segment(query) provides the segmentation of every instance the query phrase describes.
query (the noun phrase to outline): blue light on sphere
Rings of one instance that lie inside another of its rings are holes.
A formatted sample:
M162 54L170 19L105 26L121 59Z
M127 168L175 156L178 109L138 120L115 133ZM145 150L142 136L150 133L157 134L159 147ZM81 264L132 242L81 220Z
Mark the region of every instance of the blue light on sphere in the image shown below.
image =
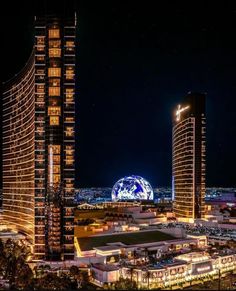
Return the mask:
M131 175L133 176L128 176L121 179L117 181L113 187L111 197L112 195L112 200L116 201L121 200L153 200L153 190L149 182L148 182L143 178L139 176Z

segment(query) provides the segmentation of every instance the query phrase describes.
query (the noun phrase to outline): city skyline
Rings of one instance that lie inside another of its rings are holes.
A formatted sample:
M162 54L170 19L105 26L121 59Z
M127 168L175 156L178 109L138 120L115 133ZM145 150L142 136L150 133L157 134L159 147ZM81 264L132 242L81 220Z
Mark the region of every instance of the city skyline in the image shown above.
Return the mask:
M236 45L230 36L233 29L233 5L222 9L215 5L211 14L209 6L191 8L186 6L176 7L168 11L167 5L159 5L159 10L155 13L151 11L152 5L134 7L128 4L126 8L113 4L101 5L95 4L90 8L83 2L77 4L79 29L79 99L76 109L79 115L76 126L78 131L76 147L78 154L76 158L76 187L111 186L121 177L134 174L143 176L154 186L171 185L171 115L176 105L188 91L199 91L207 93L207 153L206 186L235 186L234 167L236 157L234 151L236 142L235 133L236 122L234 113L235 101L233 97L234 89L234 61L232 48ZM1 20L7 24L3 31L4 45L4 55L9 56L3 59L3 81L13 76L25 63L30 50L33 21L36 9L28 5L21 14L9 19L10 6ZM11 36L14 31L19 41L24 41L24 45L19 46L15 55ZM220 25L217 18L220 14L226 21ZM200 11L202 15L201 22L195 22ZM12 61L10 66L7 61L10 57Z
M1 117L0 170L0 288L4 290L178 290L234 290L236 285L236 183L234 166L236 162L236 100L234 96L236 85L236 41L233 37L236 24L236 5L217 6L208 4L175 2L167 0L157 4L129 2L70 0L36 0L7 3L1 18L2 40Z

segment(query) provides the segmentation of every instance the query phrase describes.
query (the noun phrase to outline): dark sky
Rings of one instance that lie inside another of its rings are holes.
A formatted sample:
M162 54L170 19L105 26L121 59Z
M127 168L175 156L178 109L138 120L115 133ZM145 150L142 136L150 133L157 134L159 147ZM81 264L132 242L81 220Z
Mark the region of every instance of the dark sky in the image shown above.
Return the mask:
M75 6L78 11L79 21L79 38L78 61L79 85L77 99L77 139L76 176L77 186L112 186L115 181L125 175L136 174L143 176L154 186L171 186L171 115L176 104L190 91L207 92L207 186L236 186L236 30L236 6L232 1L220 5L212 1L141 1L92 1L64 1L60 7L69 10ZM13 3L9 1L5 8L1 8L1 64L2 80L6 80L19 71L26 62L31 52L33 39L33 16L47 12L58 12L59 1L34 1Z

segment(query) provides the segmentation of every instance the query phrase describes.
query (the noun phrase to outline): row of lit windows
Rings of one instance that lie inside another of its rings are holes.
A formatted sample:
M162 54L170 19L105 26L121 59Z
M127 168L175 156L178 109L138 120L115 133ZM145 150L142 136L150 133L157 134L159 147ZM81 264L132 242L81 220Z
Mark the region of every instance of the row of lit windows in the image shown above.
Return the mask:
M53 35L57 35L57 37L51 37L52 33L50 33L51 29L49 32L49 47L57 48L60 47L61 43L60 39L59 30L56 30L56 33ZM45 36L37 36L36 43L37 46L44 46L45 44ZM73 48L75 46L74 41L70 40L66 40L65 43L65 47Z

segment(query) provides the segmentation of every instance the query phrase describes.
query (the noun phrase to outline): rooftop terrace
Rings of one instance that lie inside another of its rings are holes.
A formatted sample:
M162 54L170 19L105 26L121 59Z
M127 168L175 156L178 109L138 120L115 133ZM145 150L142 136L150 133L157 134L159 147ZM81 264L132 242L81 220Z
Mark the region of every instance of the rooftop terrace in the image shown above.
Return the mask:
M103 235L86 237L78 238L78 241L80 245L81 250L84 251L90 250L96 247L99 247L104 246L109 243L121 242L127 245L149 243L155 242L175 239L176 238L172 236L155 230L150 230L152 231L142 231L130 233L125 233L109 235Z

